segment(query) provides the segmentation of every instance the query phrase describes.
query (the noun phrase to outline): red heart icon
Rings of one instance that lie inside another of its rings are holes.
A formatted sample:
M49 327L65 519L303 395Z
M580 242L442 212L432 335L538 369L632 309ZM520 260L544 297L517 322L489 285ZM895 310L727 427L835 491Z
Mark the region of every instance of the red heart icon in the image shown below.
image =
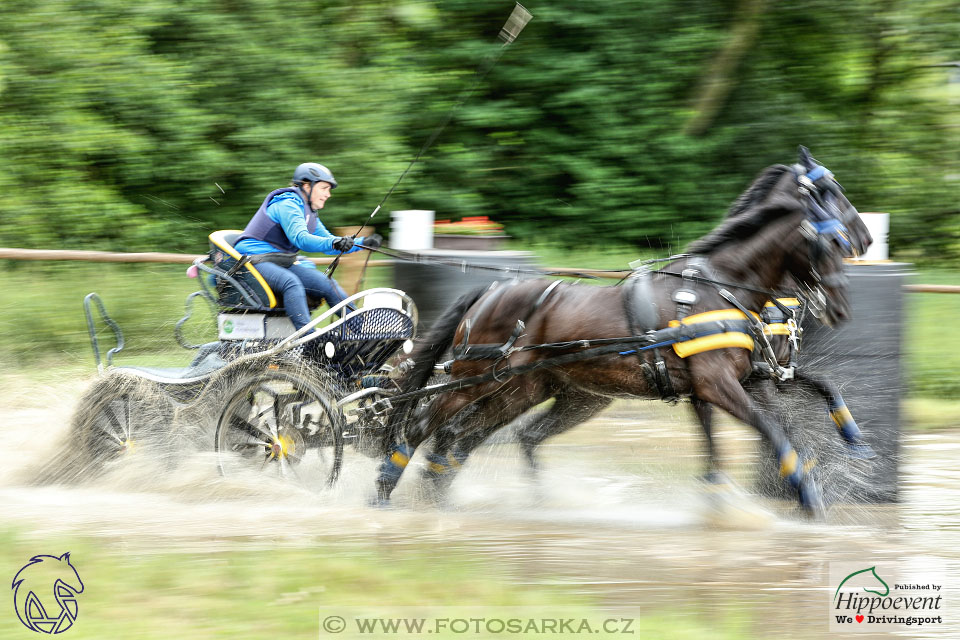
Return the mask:
M858 623L862 623L864 619L864 616L862 615L856 615L855 618Z

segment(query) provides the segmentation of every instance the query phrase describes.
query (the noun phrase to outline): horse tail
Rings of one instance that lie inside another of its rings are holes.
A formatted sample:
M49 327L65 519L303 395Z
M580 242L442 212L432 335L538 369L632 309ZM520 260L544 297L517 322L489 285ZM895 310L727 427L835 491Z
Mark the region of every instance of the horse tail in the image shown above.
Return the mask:
M434 371L435 364L452 344L457 329L464 315L490 288L486 284L462 295L435 321L426 338L415 346L407 361L413 363L412 368L398 380L398 392L403 393L417 390L425 386ZM406 421L412 407L417 406L415 401L399 402L390 415L385 432L389 441L388 446L399 434L400 428Z
M410 359L414 364L411 370L402 379L400 383L401 390L405 392L415 390L423 387L434 371L434 366L446 350L452 345L456 330L467 311L479 300L489 287L485 285L465 293L450 306L443 313L434 323L426 339L415 347L410 355Z

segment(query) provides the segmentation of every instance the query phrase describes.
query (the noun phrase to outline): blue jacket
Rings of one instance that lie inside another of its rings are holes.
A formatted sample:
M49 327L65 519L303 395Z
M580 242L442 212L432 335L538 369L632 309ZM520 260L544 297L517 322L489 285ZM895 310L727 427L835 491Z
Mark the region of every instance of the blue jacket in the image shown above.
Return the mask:
M282 253L295 253L299 251L334 255L340 253L333 246L333 242L337 237L330 233L318 219L315 212L307 206L304 194L297 187L287 187L270 192L244 230L235 246L238 252L245 254ZM362 244L363 237L355 239L357 244ZM348 253L359 251L359 247L355 246Z

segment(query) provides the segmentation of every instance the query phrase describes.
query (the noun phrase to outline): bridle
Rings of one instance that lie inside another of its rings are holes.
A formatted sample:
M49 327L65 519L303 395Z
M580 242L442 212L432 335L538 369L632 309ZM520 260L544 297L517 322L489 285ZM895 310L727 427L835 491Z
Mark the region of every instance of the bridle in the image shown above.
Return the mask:
M851 240L851 234L847 226L857 214L856 209L851 206L841 210L839 203L841 188L830 171L821 165L815 165L811 170L799 164L792 167L800 200L804 207L806 216L800 227L800 233L808 242L809 252L808 257L809 271L814 283L797 282L799 286L804 289L811 313L822 322L827 306L827 297L823 287L838 288L847 286L850 278L841 270L823 276L819 268L824 258L834 249L830 245L835 242L845 257L855 257L858 251Z

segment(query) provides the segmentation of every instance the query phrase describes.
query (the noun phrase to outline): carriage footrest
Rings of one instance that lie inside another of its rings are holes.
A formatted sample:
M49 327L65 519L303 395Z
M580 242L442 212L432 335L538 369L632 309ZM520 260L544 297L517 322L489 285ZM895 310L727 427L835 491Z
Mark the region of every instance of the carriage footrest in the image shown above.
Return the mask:
M135 375L160 382L178 383L208 376L225 366L227 362L214 353L210 353L205 357L187 367L168 368L164 367L145 367L131 366L115 367L114 370L118 371L131 372Z

